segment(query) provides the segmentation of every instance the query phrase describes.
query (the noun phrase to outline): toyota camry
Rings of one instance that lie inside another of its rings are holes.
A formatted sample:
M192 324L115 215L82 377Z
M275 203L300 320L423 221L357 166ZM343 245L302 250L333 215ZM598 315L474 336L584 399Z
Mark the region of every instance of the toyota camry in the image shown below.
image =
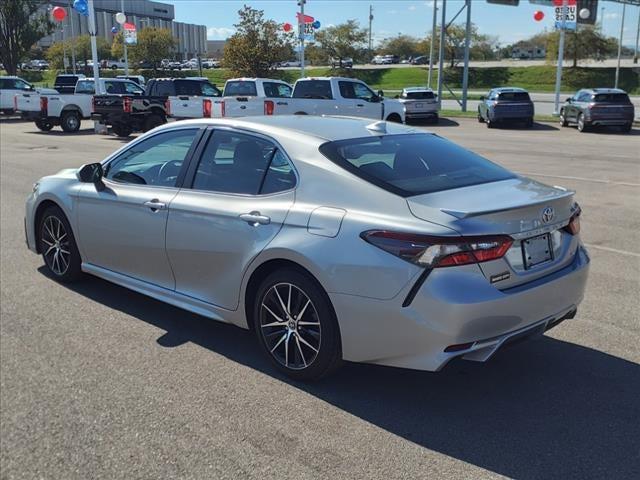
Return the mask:
M266 116L241 119L193 120L170 123L144 134L100 162L62 171L37 181L26 203L25 225L28 248L41 255L52 276L60 281L75 281L91 274L200 315L252 330L267 359L277 368L295 379L316 379L330 372L344 360L435 371L457 357L484 362L508 342L540 334L576 314L587 280L589 257L580 240L580 209L571 190L542 184L514 173L435 134L395 124L352 118L300 116Z

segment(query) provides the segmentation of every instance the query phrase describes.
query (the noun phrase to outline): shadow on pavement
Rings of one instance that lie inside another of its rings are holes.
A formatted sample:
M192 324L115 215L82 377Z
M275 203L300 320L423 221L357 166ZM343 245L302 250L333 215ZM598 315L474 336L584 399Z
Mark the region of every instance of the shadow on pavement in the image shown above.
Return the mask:
M444 117L439 117L438 123L434 123L427 120L419 121L421 120L414 120L407 124L409 126L413 126L434 127L456 127L460 125L457 121Z
M506 476L521 479L560 478L636 478L640 467L640 437L638 426L640 415L640 366L593 349L547 337L523 343L499 353L485 365L455 360L440 373L431 373L348 363L332 376L317 383L307 384L294 382L277 373L262 356L251 334L241 329L197 316L88 275L85 281L68 287L95 301L125 313L166 331L157 341L162 346L173 347L190 342L287 383L385 430L424 447ZM571 328L572 320L565 323L563 328ZM39 270L46 275L45 267Z
M33 134L37 135L54 136L84 136L96 134L93 129L82 129L75 132L64 132L63 130L54 128L48 132L37 130L26 132L25 133Z

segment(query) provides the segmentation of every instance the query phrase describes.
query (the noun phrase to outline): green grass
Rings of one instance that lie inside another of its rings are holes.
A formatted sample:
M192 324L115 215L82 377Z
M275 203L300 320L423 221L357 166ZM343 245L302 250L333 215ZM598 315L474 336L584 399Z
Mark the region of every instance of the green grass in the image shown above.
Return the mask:
M550 65L543 66L517 67L469 68L469 89L483 90L498 86L519 86L533 92L553 92L555 84L555 67ZM394 95L404 87L426 85L429 68L422 67L341 70L324 67L311 67L306 70L307 76L327 76L336 75L359 78L376 90L383 90L390 96ZM563 73L562 91L571 92L586 87L609 86L614 84L615 68L564 68ZM630 67L623 67L620 73L620 87L632 94L640 94L640 75ZM40 86L53 85L56 72L21 72L24 78ZM221 87L227 79L233 76L228 69L203 70L203 74L213 83ZM460 89L462 81L462 68L445 69L446 84L452 89ZM292 83L299 77L299 70L280 70L271 75ZM155 76L169 76L181 77L197 75L195 71L158 71ZM152 71L145 70L138 72L149 79L155 75ZM122 71L107 71L101 73L106 76L114 76ZM433 70L433 86L437 84L438 72ZM445 90L443 99L454 98ZM470 95L468 99L478 99L478 95Z

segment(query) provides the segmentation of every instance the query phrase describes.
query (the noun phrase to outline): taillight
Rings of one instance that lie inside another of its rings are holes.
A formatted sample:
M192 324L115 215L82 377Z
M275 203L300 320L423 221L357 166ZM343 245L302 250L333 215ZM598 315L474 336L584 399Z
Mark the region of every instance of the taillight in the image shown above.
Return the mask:
M221 106L220 109L221 113L221 117L225 117L226 115L226 105L224 100L220 102Z
M211 118L212 114L212 101L209 99L204 99L203 102L203 117L206 118Z
M269 100L265 100L264 103L264 115L273 115L274 111L274 107L275 105L273 101Z
M573 235L576 235L580 233L580 220L581 210L579 207L577 211L571 218L569 223L565 228L564 226L564 230Z
M171 103L169 99L165 100L165 108L166 116L170 116L171 114Z
M400 232L379 230L364 231L360 236L367 242L407 261L429 268L455 266L485 262L503 257L512 245L513 239L507 235L468 237L439 237Z
M123 100L123 109L124 113L131 113L132 111L132 98L130 97L124 97Z
M43 96L41 97L40 98L40 108L42 114L47 115L48 107L48 98Z

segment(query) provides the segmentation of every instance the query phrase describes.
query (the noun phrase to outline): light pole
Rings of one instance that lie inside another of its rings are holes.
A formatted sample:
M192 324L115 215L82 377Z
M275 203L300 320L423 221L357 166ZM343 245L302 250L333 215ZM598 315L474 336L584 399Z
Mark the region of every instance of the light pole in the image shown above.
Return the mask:
M72 66L72 72L75 76L76 72L76 63L75 46L75 42L74 23L72 15L73 11L71 3L71 0L68 0L68 16L70 24L71 34L71 44Z
M94 0L88 0L88 25L90 37L93 63L93 72L95 88L95 94L102 94L99 78L99 62L97 50L97 44L96 37L97 33L95 17Z
M429 58L428 81L428 87L431 88L432 82L433 60L434 48L436 31L437 21L437 0L433 0L433 5L432 31L431 37Z
M445 33L446 25L446 4L447 0L442 0L442 6L441 23L440 32L439 55L438 80L438 108L441 109L442 104L443 74L444 52Z
M121 25L121 27L123 34L123 50L125 66L125 75L129 76L128 54L127 49L127 45L124 36L124 21ZM124 16L126 21L126 16L124 8L124 0L121 0L121 11Z
M304 40L304 6L307 0L298 0L298 4L300 7L300 16L298 20L298 31L300 42L300 58L301 70L300 72L301 78L305 78L305 63Z
M633 63L636 64L638 63L638 51L640 36L640 6L638 9L639 16L638 14L638 20L636 38L635 48L634 52Z
M371 4L369 7L369 25L368 40L369 58L371 61L372 51L372 22L374 17L373 16L373 8Z
M564 55L565 33L566 20L568 0L562 0L562 18L560 28L560 35L558 51L558 57L556 75L554 109L554 115L559 115L559 104L561 83Z
M615 83L614 88L618 88L619 79L619 75L622 49L623 37L625 19L626 7L626 3L623 3L623 7L619 39L617 59L617 64L615 74Z

